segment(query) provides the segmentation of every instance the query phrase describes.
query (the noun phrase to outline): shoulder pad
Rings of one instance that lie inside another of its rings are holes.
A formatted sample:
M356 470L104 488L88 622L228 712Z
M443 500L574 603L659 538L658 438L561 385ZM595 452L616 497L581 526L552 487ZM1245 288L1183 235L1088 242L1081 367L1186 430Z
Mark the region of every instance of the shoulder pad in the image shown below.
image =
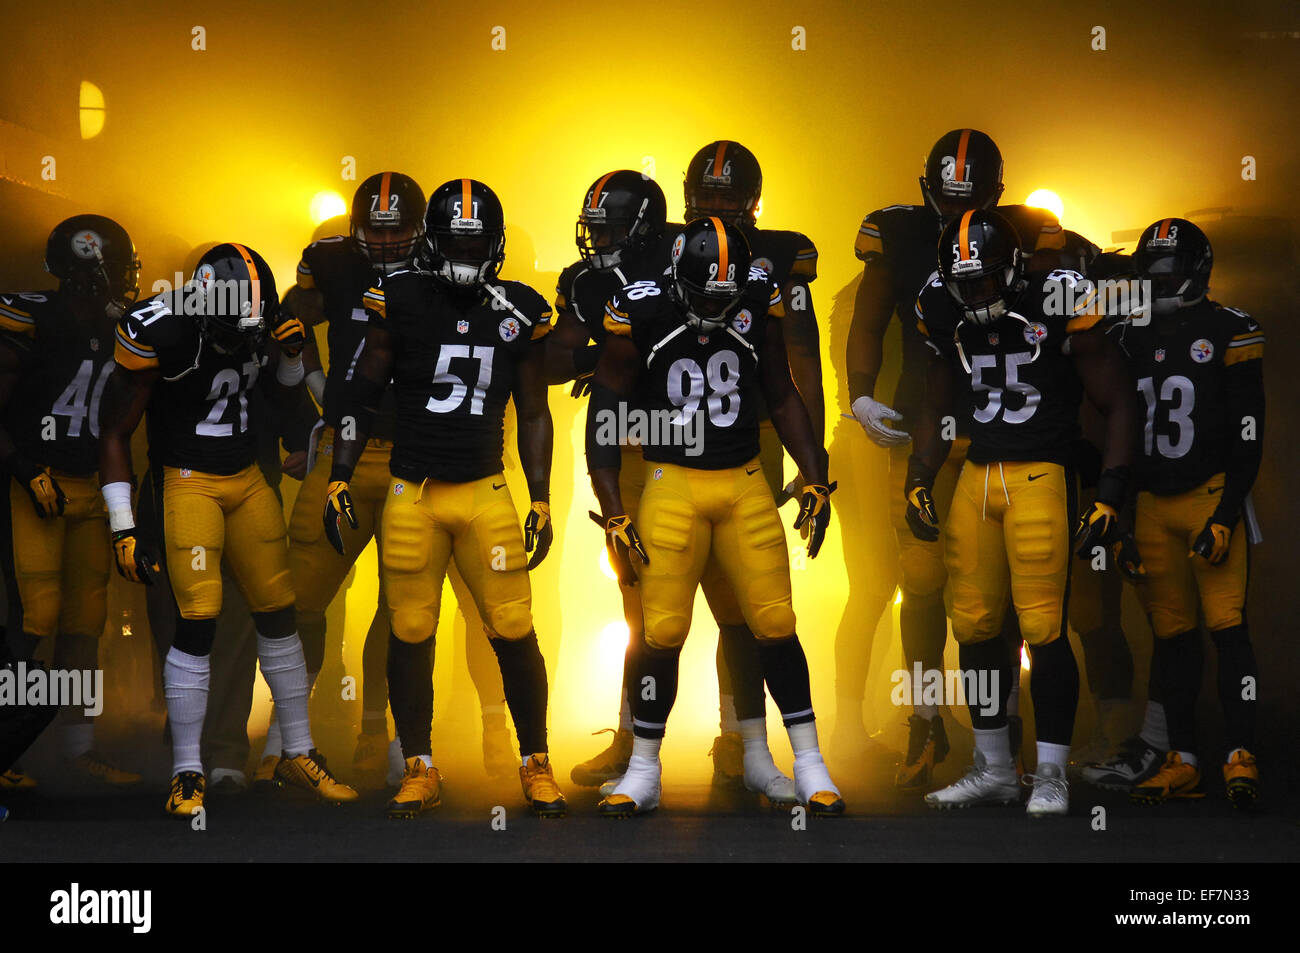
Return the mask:
M1263 329L1248 313L1235 308L1218 306L1219 315L1229 320L1233 332L1223 358L1225 366L1247 361L1262 359L1265 340Z
M50 294L43 293L0 293L0 329L15 334L31 337L35 336L35 329L38 312L49 305L52 299Z

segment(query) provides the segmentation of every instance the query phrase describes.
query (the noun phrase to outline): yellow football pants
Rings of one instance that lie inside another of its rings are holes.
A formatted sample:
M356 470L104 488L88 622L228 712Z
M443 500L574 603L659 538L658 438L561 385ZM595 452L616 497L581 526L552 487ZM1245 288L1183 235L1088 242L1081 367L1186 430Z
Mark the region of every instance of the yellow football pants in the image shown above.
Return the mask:
M648 476L637 517L638 528L651 561L640 568L646 644L658 648L678 648L684 643L691 621L696 588L700 586L711 558L716 560L720 577L735 594L743 621L759 639L786 638L795 632L788 558L784 533L771 491L756 458L745 466L713 471L698 470L670 464L647 464Z
M945 558L952 605L951 619L954 637L962 645L998 637L1010 595L1025 642L1033 646L1050 643L1064 633L1071 550L1072 497L1063 466L1049 463L1011 463L979 465L966 461L958 478L945 528Z
M932 542L917 539L907 525L905 487L909 457L913 449L909 444L890 449L889 466L890 518L896 537L901 578L900 587L905 595L924 597L939 593L943 590L947 577L945 565L943 536ZM947 461L937 474L932 493L941 528L945 526L958 476L966 457L969 439L961 438L953 441Z
M1211 632L1242 624L1247 580L1247 543L1244 525L1241 521L1232 533L1227 561L1216 567L1200 556L1189 557L1190 548L1219 503L1224 482L1224 474L1217 474L1200 487L1180 495L1158 496L1144 491L1138 495L1134 537L1146 572L1135 587L1157 637L1167 638L1198 627L1198 604Z
M489 635L512 640L522 639L532 631L531 597L521 525L502 473L467 483L415 482L392 479L382 518L381 574L396 637L412 644L431 637L436 632L443 580L453 559Z
M216 619L223 604L221 564L225 557L253 612L268 612L294 605L284 516L279 500L255 464L236 474L226 476L168 467L164 468L163 503L167 569L181 616L187 619Z
M96 474L81 476L53 471L52 475L68 500L63 516L55 519L39 519L25 489L10 480L14 568L23 611L23 629L30 634L43 637L59 634L99 637L104 629L107 608L106 595L110 561L110 543L106 511Z

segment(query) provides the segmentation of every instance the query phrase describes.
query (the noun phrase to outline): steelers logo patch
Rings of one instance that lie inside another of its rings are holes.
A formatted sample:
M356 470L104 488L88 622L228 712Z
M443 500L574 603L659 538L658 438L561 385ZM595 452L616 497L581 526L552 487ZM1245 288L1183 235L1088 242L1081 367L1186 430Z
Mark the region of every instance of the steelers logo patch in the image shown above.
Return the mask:
M759 269L769 276L774 272L774 264L771 259L765 257L761 257L752 261L752 267Z
M1024 330L1023 334L1026 342L1032 345L1037 345L1047 337L1048 331L1045 325L1040 322L1032 322Z
M519 321L515 317L511 316L503 319L499 325L499 334L503 341L510 342L517 338L521 330Z
M674 240L671 251L671 258L674 264L680 260L685 244L685 237L684 233L679 233Z
M102 248L102 238L98 233L87 228L73 236L71 243L74 254L83 259L92 260L98 257Z
M742 309L733 318L731 324L733 329L739 333L744 334L748 332L752 326L753 322L752 314L749 309Z
M1190 352L1191 358L1198 363L1205 363L1211 360L1214 354L1214 348L1211 342L1206 339L1199 339L1191 345Z

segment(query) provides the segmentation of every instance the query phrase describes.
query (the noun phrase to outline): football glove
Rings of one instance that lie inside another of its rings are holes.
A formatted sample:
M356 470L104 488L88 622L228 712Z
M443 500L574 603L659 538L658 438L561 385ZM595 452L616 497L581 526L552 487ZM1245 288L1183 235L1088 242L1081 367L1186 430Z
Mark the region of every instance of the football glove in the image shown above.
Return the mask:
M803 486L799 513L793 525L796 530L800 530L803 538L807 540L807 553L809 558L815 558L822 545L831 514L828 496L837 488L837 483L833 482L829 486L820 484L808 484Z
M894 429L886 424L887 420L899 421L903 419L902 415L890 407L864 395L853 402L851 408L854 416L863 428L869 438L877 445L886 448L905 445L911 441L910 433Z
M1119 533L1118 512L1126 496L1128 473L1126 468L1106 468L1099 476L1095 499L1081 515L1075 533L1076 554L1079 558L1090 559L1096 546L1107 548L1116 541Z
M908 471L905 486L906 510L905 517L909 528L915 538L927 542L935 542L940 534L938 519L932 496L932 488L935 474L917 458L911 457L908 463Z
M544 560L553 542L553 532L549 504L541 501L533 501L524 526L525 550L531 554L526 568L531 571Z
M302 353L306 343L305 327L299 318L292 316L288 316L272 330L271 335L277 342L282 352L290 358L298 356Z
M574 379L570 393L571 397L578 398L589 396L592 381L594 377L594 372Z
M1132 581L1137 581L1146 574L1133 533L1131 531L1122 533L1112 547L1112 553L1115 564L1123 576Z
M1220 565L1228 558L1232 529L1212 516L1193 543L1188 555L1192 557L1199 556L1205 559L1212 565Z
M631 561L631 553L635 552L644 564L649 564L649 557L630 517L622 514L606 518L589 511L589 515L606 533L606 544L611 563L621 586L632 586L637 584L637 576Z
M340 519L345 517L351 529L356 529L358 525L348 482L344 481L332 481L327 488L327 496L323 518L326 536L332 546L340 555L344 555L344 545L341 533Z
M112 544L118 573L130 581L151 586L161 570L156 558L138 541L134 527L113 533Z
M63 515L67 500L58 483L47 468L43 468L31 461L17 458L12 465L12 472L28 493L38 517L42 519L52 519Z

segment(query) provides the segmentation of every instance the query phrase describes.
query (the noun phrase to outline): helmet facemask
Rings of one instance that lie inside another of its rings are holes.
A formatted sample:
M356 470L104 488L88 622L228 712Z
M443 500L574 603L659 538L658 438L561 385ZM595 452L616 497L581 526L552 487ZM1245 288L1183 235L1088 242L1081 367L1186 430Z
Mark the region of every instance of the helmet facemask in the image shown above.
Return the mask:
M1019 249L1014 249L1011 262L1004 267L988 269L979 259L954 261L950 267L952 274L944 277L944 286L961 309L966 319L978 325L992 324L1009 311L1009 303L1018 289L1020 269Z
M435 276L453 288L468 289L486 284L495 278L504 254L504 237L503 233L484 230L481 222L474 220L454 219L448 229L439 229L429 236L428 243L433 255Z
M644 243L644 235L647 229L644 217L650 200L644 199L635 217L630 220L623 216L607 216L607 209L584 206L576 226L575 240L583 261L599 271L608 271L624 263L628 255Z
M385 274L390 274L410 264L416 249L423 236L423 222L417 222L403 224L396 220L397 212L373 212L370 223L357 226L354 230L353 237L358 247L376 269ZM380 216L394 216L394 222L386 224L377 223L375 219Z
M1199 303L1206 297L1208 287L1196 273L1194 264L1187 260L1188 256L1175 254L1151 258L1143 257L1137 262L1141 276L1150 281L1152 315L1166 316Z

